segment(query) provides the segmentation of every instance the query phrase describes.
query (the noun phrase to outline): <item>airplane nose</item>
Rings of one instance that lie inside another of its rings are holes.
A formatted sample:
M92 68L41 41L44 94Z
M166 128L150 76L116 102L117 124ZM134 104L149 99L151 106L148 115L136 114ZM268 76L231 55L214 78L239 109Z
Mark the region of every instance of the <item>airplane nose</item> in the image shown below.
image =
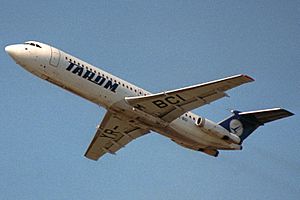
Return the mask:
M13 46L11 45L8 46L7 47L6 45L5 50L9 55L13 53Z
M14 45L9 45L5 47L5 51L13 58L17 57L16 56L16 52L17 54L16 47L15 49Z
M22 55L20 50L20 46L18 45L9 45L5 47L5 51L10 55L8 56L11 56L16 62L18 58L20 58L21 54Z

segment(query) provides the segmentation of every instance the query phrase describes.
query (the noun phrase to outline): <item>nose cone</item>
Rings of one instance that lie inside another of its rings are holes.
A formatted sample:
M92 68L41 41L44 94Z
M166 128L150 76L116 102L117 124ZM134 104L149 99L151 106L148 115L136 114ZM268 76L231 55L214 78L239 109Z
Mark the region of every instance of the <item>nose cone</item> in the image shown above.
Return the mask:
M14 51L14 49L13 45L10 45L5 47L5 51L10 55L12 55Z
M10 56L18 63L20 63L24 61L24 60L25 58L25 61L28 56L28 54L26 53L27 48L26 47L25 49L23 44L15 44L13 45L9 45L5 47L5 50L9 55Z
M5 51L14 59L16 59L18 50L16 47L16 45L9 45L5 47Z

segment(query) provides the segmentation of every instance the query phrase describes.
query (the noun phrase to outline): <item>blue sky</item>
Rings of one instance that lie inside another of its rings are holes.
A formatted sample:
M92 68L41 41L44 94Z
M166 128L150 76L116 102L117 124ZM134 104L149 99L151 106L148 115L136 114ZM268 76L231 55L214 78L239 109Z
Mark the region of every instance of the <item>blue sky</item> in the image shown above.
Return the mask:
M300 136L299 132L300 94L300 52L299 1L83 1L10 1L1 1L0 13L1 19L0 40L2 51L0 51L1 72L0 107L1 126L0 143L0 199L173 199L298 199L300 194ZM217 159L203 154L182 148L163 136L153 133L138 139L119 151L116 156L106 155L97 162L86 159L83 155L95 133L95 129L106 111L81 98L39 79L21 68L3 51L7 44L20 43L28 40L35 40L50 44L150 91L157 92L181 87L242 73L252 76L256 81L228 92L231 97L194 110L198 114L218 122L228 116L231 109L250 110L274 107L283 107L295 113L293 117L271 123L259 129L245 141L243 151L222 151Z

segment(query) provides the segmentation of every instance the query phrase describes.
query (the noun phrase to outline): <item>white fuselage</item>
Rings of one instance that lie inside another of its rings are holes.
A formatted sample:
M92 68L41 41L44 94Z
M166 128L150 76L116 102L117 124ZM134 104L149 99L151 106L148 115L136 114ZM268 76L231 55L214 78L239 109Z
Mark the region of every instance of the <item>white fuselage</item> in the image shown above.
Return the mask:
M133 118L138 118L139 114L130 105L125 102L125 97L150 95L151 93L98 68L62 51L48 45L38 42L30 41L25 44L9 45L5 50L10 54L17 63L30 72L41 78L59 86L113 112ZM165 136L170 138L179 144L195 150L202 148L215 147L219 149L235 149L236 147L221 139L212 136L201 130L194 122L200 117L190 112L188 112L168 124L156 123L149 119L143 117L144 121L138 121L144 126Z

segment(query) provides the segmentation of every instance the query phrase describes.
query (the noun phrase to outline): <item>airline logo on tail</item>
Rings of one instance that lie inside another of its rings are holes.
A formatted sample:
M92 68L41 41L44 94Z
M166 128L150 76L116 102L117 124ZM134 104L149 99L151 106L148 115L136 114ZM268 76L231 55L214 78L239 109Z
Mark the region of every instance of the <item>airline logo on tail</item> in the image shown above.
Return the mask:
M239 120L235 119L231 120L229 125L230 129L231 132L238 136L241 136L243 132L244 129L242 124Z

